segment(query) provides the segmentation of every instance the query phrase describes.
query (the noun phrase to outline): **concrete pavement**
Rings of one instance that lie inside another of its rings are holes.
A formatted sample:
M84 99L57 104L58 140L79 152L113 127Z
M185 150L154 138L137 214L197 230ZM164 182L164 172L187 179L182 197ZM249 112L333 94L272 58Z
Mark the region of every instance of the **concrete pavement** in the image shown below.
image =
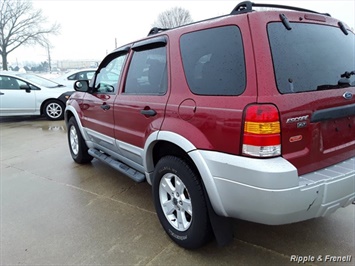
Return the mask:
M233 242L225 247L218 247L214 241L199 250L189 251L176 246L165 233L160 225L153 206L150 186L146 183L138 184L95 159L90 165L77 165L71 159L67 143L66 129L63 121L50 122L42 118L33 118L0 118L0 152L1 173L0 194L1 218L0 265L239 265L298 265L295 260L308 259L312 265L355 265L355 204L339 210L331 216L294 224L279 226L268 226L237 220L233 221L235 236ZM351 256L351 261L331 262L331 256Z

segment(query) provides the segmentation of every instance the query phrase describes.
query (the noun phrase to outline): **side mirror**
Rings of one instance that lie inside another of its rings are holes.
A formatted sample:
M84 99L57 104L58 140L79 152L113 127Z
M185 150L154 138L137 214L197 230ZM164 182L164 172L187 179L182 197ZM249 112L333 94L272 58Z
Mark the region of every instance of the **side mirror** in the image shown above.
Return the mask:
M23 90L27 91L26 92L26 93L30 93L31 91L31 87L29 85L25 84L26 85L20 85L20 89Z
M74 88L76 91L83 92L88 92L89 90L89 82L86 80L79 80L74 83Z

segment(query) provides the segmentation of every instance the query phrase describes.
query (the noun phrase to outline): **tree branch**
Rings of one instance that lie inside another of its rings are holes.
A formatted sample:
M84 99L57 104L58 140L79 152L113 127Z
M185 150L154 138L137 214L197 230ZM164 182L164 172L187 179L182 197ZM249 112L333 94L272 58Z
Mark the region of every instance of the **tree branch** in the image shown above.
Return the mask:
M47 22L46 16L44 17L41 10L36 10L34 9L30 0L0 0L0 53L6 57L10 53L22 45L39 43L40 45L49 44L49 35L58 34L60 30L60 25L56 23L52 24L48 29L41 26ZM2 62L4 66L8 63Z
M154 26L162 28L172 28L180 26L193 22L189 11L180 7L175 7L173 8L165 11L159 14L157 20L154 24Z

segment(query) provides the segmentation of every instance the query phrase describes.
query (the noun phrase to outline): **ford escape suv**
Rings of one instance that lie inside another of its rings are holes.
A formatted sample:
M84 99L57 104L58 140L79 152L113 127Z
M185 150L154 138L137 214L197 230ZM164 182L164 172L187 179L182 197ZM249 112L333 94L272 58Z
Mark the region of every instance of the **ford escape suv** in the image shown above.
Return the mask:
M171 239L184 248L198 248L207 242L213 233L220 244L231 239L229 217L272 225L291 223L328 215L339 208L350 205L355 199L355 52L354 32L344 23L325 14L294 7L241 2L230 14L168 30L153 28L147 37L122 46L106 56L98 68L91 82L79 81L75 84L76 91L68 101L65 113L71 157L78 163L88 163L94 158L106 163L138 182L146 181L152 185L152 193L157 215L164 229ZM271 11L255 11L259 6L275 8Z

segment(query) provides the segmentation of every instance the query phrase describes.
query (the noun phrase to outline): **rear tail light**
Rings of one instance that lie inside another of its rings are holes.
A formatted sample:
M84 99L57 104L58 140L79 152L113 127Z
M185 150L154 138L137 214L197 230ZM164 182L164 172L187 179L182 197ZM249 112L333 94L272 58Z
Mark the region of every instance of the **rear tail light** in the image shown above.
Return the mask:
M273 157L281 155L281 151L280 122L278 109L274 105L266 104L261 104L259 105L252 105L247 107L245 111L243 140L242 151L243 155L258 157Z

